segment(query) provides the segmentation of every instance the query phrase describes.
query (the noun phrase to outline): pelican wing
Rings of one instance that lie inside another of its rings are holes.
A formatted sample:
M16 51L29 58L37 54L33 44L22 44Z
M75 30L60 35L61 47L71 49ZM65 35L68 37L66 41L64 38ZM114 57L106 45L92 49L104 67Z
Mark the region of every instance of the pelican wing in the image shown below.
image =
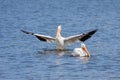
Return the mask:
M23 32L27 34L29 34L33 35L39 39L41 41L49 42L50 43L55 41L55 38L51 37L52 36L47 36L39 34L31 33L33 32L28 32L24 30L20 30Z
M64 39L64 43L68 45L72 44L76 42L77 42L81 41L79 39L81 38L82 34L78 35L76 35L68 37Z
M90 38L97 30L96 28L95 30L93 30L85 34L76 35L65 38L64 43L69 45L70 44L81 41L83 42Z

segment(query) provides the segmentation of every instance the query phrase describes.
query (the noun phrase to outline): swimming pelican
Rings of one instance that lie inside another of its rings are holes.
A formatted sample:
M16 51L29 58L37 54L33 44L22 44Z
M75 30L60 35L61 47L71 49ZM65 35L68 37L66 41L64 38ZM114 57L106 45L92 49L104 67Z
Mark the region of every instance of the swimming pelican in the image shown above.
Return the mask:
M85 44L83 43L82 43L80 48L76 48L74 49L72 55L74 56L76 56L81 57L79 56L84 57L90 57L90 53L87 48Z
M39 39L39 40L44 41L50 43L55 42L56 44L57 51L58 50L64 50L64 46L67 45L69 45L76 42L81 42L79 41L83 42L92 36L97 30L97 29L91 31L85 34L81 34L68 37L65 38L61 36L61 25L59 25L56 33L56 37L54 38L50 36L43 35L30 32L24 31L26 30L20 30L23 32L27 34L29 34L33 35Z

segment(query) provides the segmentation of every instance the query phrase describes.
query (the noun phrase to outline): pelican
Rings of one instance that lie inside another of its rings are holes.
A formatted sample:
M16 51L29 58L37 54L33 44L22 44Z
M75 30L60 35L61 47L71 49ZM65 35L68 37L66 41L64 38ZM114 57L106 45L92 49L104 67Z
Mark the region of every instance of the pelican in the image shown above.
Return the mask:
M72 54L73 56L84 57L90 57L90 53L87 48L85 44L83 43L81 43L81 47L80 48L76 48L74 49Z
M36 37L41 41L42 41L46 42L51 43L55 42L56 44L57 51L58 50L64 50L64 46L67 45L74 44L72 43L79 42L84 42L85 41L93 35L97 30L97 29L91 31L85 34L81 34L67 37L65 38L61 36L61 25L59 25L56 33L56 37L54 37L43 35L30 32L24 30L20 30L23 32L27 34L30 34Z

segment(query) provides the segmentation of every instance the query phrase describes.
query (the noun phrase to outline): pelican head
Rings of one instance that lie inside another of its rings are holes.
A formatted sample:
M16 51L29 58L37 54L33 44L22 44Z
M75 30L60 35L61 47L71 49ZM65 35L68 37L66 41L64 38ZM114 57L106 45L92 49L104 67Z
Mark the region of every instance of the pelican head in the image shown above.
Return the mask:
M59 25L56 33L56 38L58 38L62 35L60 34L61 32L61 25Z
M84 43L83 44L82 42L81 47L86 47Z
M61 25L59 25L58 28L61 29Z
M58 27L58 31L60 34L61 30L61 25L59 25Z
M90 53L84 43L82 43L81 46L82 50L85 52L87 57L91 56L90 55Z

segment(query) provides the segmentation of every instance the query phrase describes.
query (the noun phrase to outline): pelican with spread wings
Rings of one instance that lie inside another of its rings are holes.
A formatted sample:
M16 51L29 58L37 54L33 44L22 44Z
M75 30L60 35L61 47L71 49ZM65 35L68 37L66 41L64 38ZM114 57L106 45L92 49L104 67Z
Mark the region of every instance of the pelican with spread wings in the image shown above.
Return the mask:
M61 36L61 25L59 25L56 33L56 37L54 37L43 35L30 32L24 30L20 30L23 32L27 34L30 34L36 37L41 41L42 41L46 42L51 43L55 42L56 44L57 51L58 50L64 50L65 45L69 45L77 42L84 42L85 41L93 35L97 30L98 29L96 29L84 34L80 34L72 36L66 37L66 38Z

